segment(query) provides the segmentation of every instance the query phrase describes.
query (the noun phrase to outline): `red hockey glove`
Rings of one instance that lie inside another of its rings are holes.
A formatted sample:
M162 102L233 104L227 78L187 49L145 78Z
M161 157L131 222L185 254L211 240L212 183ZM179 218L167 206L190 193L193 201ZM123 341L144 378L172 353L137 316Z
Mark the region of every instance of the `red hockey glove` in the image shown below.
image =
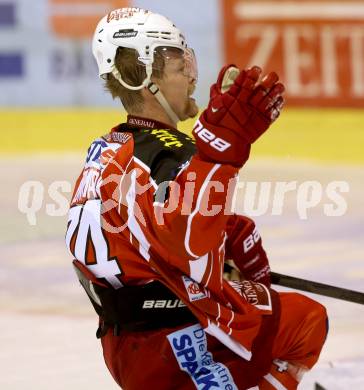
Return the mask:
M265 251L262 245L262 241L254 222L249 218L235 215L228 220L227 230L228 238L226 242L226 259L232 259L243 275L245 279L265 284L268 287L270 287L270 268L268 259Z
M199 155L206 161L211 161L241 167L247 161L250 151L250 145L258 139L278 117L283 104L284 85L278 82L278 76L274 73L269 73L259 84L258 80L261 74L261 68L255 67L239 72L236 67L230 65L224 67L220 72L217 82L211 88L209 105L202 113L193 130Z

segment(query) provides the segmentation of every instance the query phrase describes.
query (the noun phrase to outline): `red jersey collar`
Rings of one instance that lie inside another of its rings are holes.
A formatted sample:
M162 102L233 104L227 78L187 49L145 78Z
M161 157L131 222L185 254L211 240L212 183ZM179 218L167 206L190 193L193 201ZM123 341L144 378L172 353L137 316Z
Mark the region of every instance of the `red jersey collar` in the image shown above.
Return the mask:
M127 125L131 127L134 127L148 129L168 129L177 130L177 129L171 126L161 122L151 119L135 116L131 115L127 115Z

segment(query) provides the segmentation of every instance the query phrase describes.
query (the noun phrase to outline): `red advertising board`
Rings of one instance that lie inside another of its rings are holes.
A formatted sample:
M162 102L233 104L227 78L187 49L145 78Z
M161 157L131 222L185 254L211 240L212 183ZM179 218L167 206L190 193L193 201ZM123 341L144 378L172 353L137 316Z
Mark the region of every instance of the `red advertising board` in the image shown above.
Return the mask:
M266 72L274 70L280 75L287 88L287 101L292 105L317 106L327 106L364 107L364 1L328 1L275 1L223 0L223 13L225 61L229 63L236 63L240 68L258 64Z
M67 38L88 38L92 35L99 20L110 11L117 8L127 7L131 1L128 0L49 0L50 20L52 30L57 36Z

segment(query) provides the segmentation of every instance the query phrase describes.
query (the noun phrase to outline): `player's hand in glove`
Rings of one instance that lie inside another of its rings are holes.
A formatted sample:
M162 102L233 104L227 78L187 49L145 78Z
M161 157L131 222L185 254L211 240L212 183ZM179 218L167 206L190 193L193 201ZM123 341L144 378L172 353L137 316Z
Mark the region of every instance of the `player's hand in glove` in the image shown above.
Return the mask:
M224 66L220 72L217 82L211 87L209 104L200 117L193 130L199 155L204 160L241 167L247 161L250 151L250 145L260 137L278 117L284 101L282 95L284 91L284 85L278 82L278 76L273 72L264 77L262 81L258 82L262 70L258 67L240 71L234 65Z
M262 241L258 231L257 230L254 221L244 216L233 215L235 216L230 217L227 226L227 232L228 238L226 242L226 258L233 260L245 279L265 284L268 287L270 287L270 268L268 259L265 251L262 245Z

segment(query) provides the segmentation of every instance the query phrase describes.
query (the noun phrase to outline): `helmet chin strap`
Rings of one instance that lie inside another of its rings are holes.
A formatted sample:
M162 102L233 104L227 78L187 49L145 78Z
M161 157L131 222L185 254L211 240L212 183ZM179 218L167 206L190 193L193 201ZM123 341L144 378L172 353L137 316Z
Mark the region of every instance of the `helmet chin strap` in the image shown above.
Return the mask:
M150 82L147 88L152 93L163 108L167 114L174 124L177 124L180 120L179 118L173 110L161 91L160 90L158 86L152 82Z
M130 85L123 80L118 70L115 65L111 72L121 85L130 90L140 90L146 87L155 97L167 114L174 124L177 124L180 120L179 118L173 110L168 102L162 93L157 85L151 81L152 71L152 67L149 63L146 67L146 73L147 75L142 84L138 86L134 86Z

